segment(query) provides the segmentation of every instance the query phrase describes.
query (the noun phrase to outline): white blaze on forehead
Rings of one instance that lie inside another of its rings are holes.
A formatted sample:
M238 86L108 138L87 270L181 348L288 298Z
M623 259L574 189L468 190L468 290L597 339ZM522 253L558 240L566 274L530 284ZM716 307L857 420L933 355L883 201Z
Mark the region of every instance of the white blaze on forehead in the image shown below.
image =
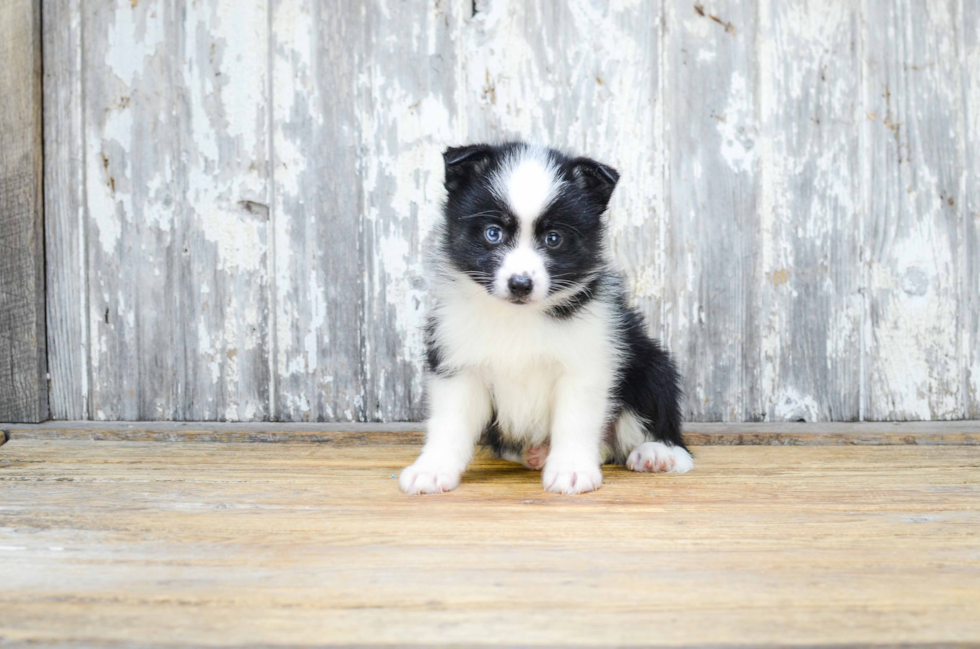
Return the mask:
M511 277L524 275L532 279L533 287L528 297L530 301L540 301L547 297L550 281L544 258L533 241L534 222L549 206L560 191L561 183L558 170L543 150L528 147L520 149L506 161L492 179L492 187L497 198L505 203L518 220L518 232L512 245L506 248L495 278L494 291L498 296L506 298L509 294L508 283Z
M529 231L534 221L550 204L556 196L560 186L556 168L548 161L546 156L531 149L525 149L513 158L510 163L503 168L494 182L495 193L506 202L514 214L520 221L521 231Z

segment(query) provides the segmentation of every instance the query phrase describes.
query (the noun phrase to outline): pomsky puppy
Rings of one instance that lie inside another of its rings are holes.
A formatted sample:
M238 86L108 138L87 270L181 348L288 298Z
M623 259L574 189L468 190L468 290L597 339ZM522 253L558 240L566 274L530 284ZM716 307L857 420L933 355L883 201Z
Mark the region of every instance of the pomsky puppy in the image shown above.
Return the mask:
M502 457L541 471L545 490L571 495L595 490L602 484L601 464L612 460L638 472L688 472L694 465L681 434L679 375L667 352L647 334L643 317L629 306L622 276L612 268L603 216L619 176L615 169L588 158L567 156L554 150L517 142L449 148L444 154L447 199L431 255L430 311L425 332L429 409L426 442L418 459L400 474L401 489L412 494L445 492L456 488L480 440Z

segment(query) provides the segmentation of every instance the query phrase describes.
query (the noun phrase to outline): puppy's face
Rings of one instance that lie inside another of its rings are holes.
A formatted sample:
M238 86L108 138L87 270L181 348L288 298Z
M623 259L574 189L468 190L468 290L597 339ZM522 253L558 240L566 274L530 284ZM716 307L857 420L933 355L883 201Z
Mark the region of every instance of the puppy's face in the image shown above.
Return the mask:
M555 151L513 143L496 146L480 145L448 149L445 153L447 197L444 254L454 267L485 288L491 296L517 304L541 303L558 294L574 293L591 280L602 262L603 214L618 178L617 171L587 158L569 158Z

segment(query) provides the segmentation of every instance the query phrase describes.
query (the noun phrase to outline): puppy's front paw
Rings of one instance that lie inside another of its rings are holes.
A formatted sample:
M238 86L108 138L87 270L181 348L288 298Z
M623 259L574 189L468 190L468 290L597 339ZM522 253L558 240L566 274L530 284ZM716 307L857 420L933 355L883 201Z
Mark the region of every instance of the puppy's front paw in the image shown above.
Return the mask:
M581 464L577 465L547 463L543 471L542 482L546 490L553 493L559 493L568 495L584 493L598 489L602 483L602 472L598 465Z
M686 473L693 468L693 459L689 452L682 448L674 446L669 446L660 442L644 442L634 449L627 459L626 468L638 472L657 472Z
M456 488L460 483L461 471L426 461L421 458L412 465L404 469L399 477L399 483L401 490L408 494L428 494L448 492Z

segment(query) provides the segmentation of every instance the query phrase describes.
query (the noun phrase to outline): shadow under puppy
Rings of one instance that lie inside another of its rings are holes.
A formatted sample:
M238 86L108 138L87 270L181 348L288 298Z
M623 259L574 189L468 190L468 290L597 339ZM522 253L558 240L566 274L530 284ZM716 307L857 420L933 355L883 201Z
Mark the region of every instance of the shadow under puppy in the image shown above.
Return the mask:
M407 493L438 493L456 488L480 438L500 456L541 470L545 490L572 495L600 488L602 462L613 460L635 471L684 473L694 467L681 435L679 376L667 352L647 335L643 317L628 305L623 279L612 265L605 241L606 225L603 216L619 176L614 169L585 157L572 158L554 150L518 143L450 148L444 154L447 197L432 256L431 308L426 329L429 411L426 441L420 457L400 474L400 487Z

